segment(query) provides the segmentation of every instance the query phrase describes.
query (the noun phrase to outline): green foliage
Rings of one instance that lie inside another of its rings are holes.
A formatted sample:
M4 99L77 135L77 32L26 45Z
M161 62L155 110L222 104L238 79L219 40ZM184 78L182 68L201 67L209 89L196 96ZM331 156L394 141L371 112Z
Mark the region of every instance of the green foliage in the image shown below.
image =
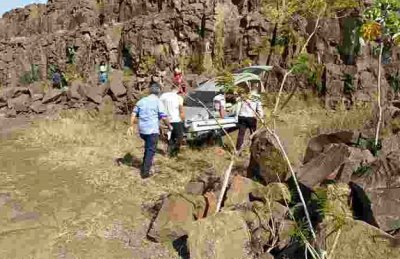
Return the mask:
M242 68L245 67L251 66L252 62L252 60L248 58L247 58L243 60L240 65Z
M96 0L96 7L99 9L97 10L101 10L104 9L105 5L105 0Z
M398 70L395 75L391 75L388 80L390 85L396 94L397 93L400 91L400 74Z
M237 90L236 89L235 82L233 74L228 71L223 71L217 76L216 80L216 84L218 87L222 87L222 88L225 93L229 92L233 92Z
M291 22L295 14L297 14L310 19L315 18L319 16L325 16L329 17L335 15L337 11L344 9L350 8L354 8L359 6L359 2L355 0L264 0L263 12L269 20L275 23L282 24Z
M34 19L35 19L39 18L41 14L39 10L38 6L34 5L36 6L32 6L30 9L30 11L29 18Z
M306 73L309 69L309 67L310 57L308 53L301 53L294 61L291 69L294 74L302 74Z
M126 77L130 77L134 75L133 71L131 71L133 70L127 67L124 67L123 72L123 76Z
M327 211L327 203L328 199L327 190L324 188L317 188L313 194L312 192L311 198L311 202L316 204L319 212L322 217L325 216L325 215Z
M356 56L360 53L361 47L360 39L361 35L361 31L362 21L358 18L350 17L346 17L344 22L344 26L343 39L341 43L338 47L338 51L341 55L350 56Z
M57 66L53 64L50 64L48 67L47 74L47 78L48 80L52 80L54 72L55 74L57 67Z
M379 42L384 41L386 45L393 45L399 43L398 38L400 31L400 1L396 0L375 0L371 6L364 11L363 18L364 18L363 35L364 38L370 41L375 41Z
M73 64L67 64L66 69L66 70L62 75L64 79L66 84L68 84L76 80L83 80L82 76L81 75L78 70L77 66Z
M344 83L344 88L343 92L346 94L350 94L354 92L356 90L354 84L354 78L351 74L345 73L344 74L342 79Z
M20 78L20 83L24 85L28 85L32 83L40 80L40 73L38 65L32 64L31 67L30 71L25 72Z
M308 227L308 223L305 221L298 221L294 226L289 232L289 236L294 240L303 244L304 240L310 240L311 238L311 234Z
M323 64L319 64L316 60L315 57L307 53L302 53L298 55L298 56L294 61L291 68L293 73L299 75L306 75L308 81L312 86L316 88L317 92L322 93L325 91L324 86L322 82L322 77L325 67Z
M366 176L368 176L372 174L372 168L370 166L366 165L362 165L358 167L353 173L355 175L359 177Z
M379 140L377 145L375 145L375 140L372 138L362 138L360 137L357 142L355 146L362 149L366 149L370 150L373 155L376 156L377 156L382 147L381 141Z
M143 73L146 74L154 72L154 71L156 67L156 61L155 57L151 56L144 56L141 60L139 66Z

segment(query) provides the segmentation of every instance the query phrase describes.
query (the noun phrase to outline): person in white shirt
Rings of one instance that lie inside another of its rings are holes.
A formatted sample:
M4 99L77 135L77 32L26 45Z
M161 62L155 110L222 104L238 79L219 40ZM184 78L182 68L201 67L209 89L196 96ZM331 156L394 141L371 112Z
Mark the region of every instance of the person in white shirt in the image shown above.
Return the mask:
M183 99L178 93L179 90L177 85L172 84L170 93L169 91L161 95L160 99L164 106L170 122L172 126L172 130L170 138L168 142L168 152L171 157L175 156L179 153L183 138L184 130L184 118Z
M257 128L257 118L263 118L264 114L260 96L254 88L250 93L248 97L243 99L239 101L237 112L238 118L238 124L239 130L237 142L236 147L237 150L240 150L243 144L245 135L247 129L249 129L251 134L255 132Z
M215 117L218 118L218 117L223 118L225 117L226 111L225 113L226 101L225 96L223 91L222 88L219 92L219 94L214 97L213 100L213 104L215 112Z

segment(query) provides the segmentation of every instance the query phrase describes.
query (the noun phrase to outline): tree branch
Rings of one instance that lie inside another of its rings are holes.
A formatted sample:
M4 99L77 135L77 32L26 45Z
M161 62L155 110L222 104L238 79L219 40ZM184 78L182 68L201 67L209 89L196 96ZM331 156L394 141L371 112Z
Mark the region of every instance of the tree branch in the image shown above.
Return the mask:
M380 43L380 47L379 58L378 63L379 61L378 68L378 78L377 87L378 93L377 100L379 112L378 116L378 120L376 129L375 142L375 146L378 146L379 136L382 120L382 114L381 95L381 70L382 66L381 65L382 62L383 46L384 48L383 43Z

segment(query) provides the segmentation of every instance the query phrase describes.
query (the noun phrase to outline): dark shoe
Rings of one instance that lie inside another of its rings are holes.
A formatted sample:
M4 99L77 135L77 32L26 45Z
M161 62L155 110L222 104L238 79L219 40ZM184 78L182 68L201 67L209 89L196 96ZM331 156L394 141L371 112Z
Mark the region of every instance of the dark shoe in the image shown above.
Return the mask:
M144 174L142 173L141 175L142 179L147 179L151 177L151 174L150 173Z

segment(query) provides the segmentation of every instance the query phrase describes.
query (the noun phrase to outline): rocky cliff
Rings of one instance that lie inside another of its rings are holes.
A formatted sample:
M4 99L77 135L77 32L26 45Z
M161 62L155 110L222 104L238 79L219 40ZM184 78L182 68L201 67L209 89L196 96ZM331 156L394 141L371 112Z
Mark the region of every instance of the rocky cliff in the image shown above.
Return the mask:
M6 13L0 20L0 85L8 87L21 86L21 77L36 64L42 80L48 78L50 69L56 65L65 71L70 57L67 50L70 46L75 52L75 63L77 72L91 84L96 82L96 66L102 61L107 61L114 69L131 68L133 72L131 87L152 74L160 72L170 73L175 65L184 64L187 73L201 73L208 58L212 60L215 40L216 14L215 1L207 0L153 0L149 1L131 0L49 0L47 5L32 5ZM308 51L316 56L319 64L324 64L324 69L321 78L326 90L326 104L332 106L344 99L350 104L359 101L370 101L374 96L377 79L377 58L372 53L372 48L362 42L358 46L348 45L348 38L354 36L349 18L355 20L359 15L359 10L355 9L342 18L322 20L318 30L308 46ZM256 0L222 0L224 23L224 45L225 63L230 64L239 63L246 59L251 59L253 64L263 64L268 63L277 67L268 78L269 89L276 89L283 75L281 68L287 68L292 57L299 53L298 41L289 38L283 45L281 51L272 53L262 47L272 40L275 25L262 12L262 1ZM400 68L400 51L398 48L386 55L384 69L385 79L394 74ZM306 38L313 30L315 21L309 21L297 16L292 30L300 37ZM287 91L296 86L303 88L311 87L308 80L299 76L290 76ZM387 81L383 79L383 87L388 98L394 98ZM355 87L350 91L346 90L346 84Z

